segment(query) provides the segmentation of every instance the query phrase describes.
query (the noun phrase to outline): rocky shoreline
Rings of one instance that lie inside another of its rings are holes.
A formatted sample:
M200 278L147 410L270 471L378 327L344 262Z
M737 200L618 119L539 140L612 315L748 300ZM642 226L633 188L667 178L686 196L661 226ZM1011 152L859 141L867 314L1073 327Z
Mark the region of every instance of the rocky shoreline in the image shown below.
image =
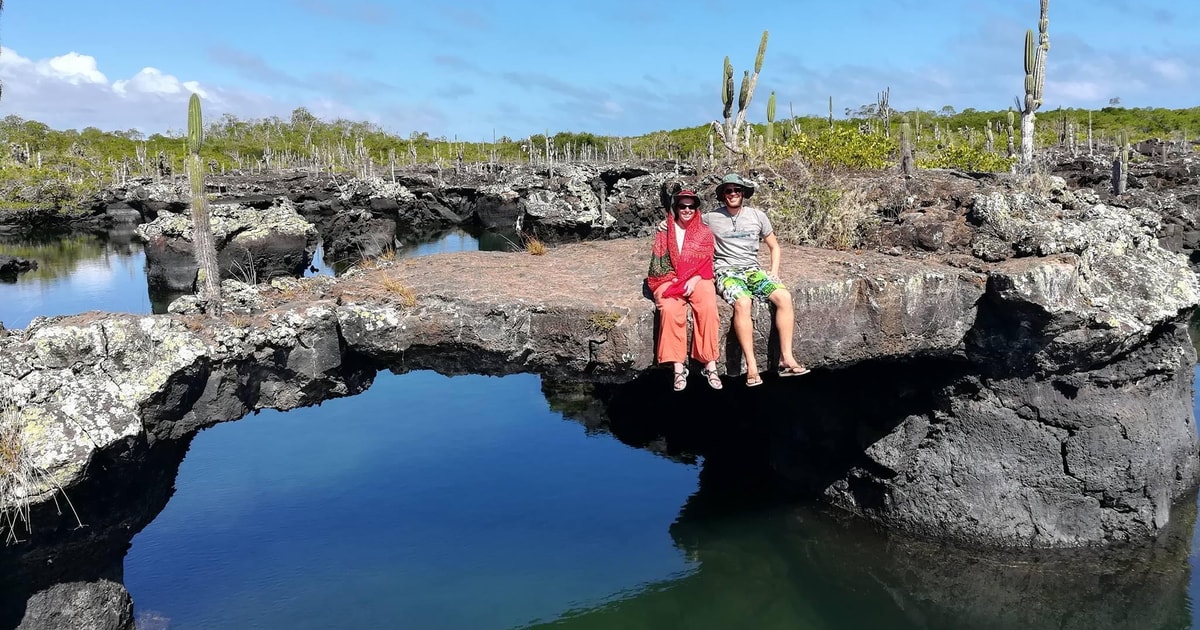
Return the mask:
M978 547L1037 548L1100 546L1152 540L1172 522L1172 508L1200 482L1200 461L1192 408L1194 355L1185 324L1200 299L1200 283L1187 261L1196 244L1195 209L1176 192L1117 199L1049 177L1033 192L1011 178L941 173L903 184L915 195L877 233L878 251L843 251L787 246L781 275L793 292L797 318L796 354L818 370L810 378L773 381L759 391L736 388L740 362L728 345L723 361L729 385L719 399L688 397L718 424L750 400L753 415L770 420L752 432L765 442L766 464L812 497L899 531ZM288 409L361 392L379 369L498 374L533 372L555 381L596 383L615 388L610 411L634 404L679 405L678 399L635 394L660 389L653 365L654 307L641 291L649 251L646 238L593 239L597 235L645 237L661 212L656 202L668 181L700 177L675 169L615 179L592 214L584 184L596 176L584 168L550 183L507 182L486 193L453 189L496 225L563 225L557 240L588 239L551 248L543 257L520 252L475 252L376 262L337 278L279 278L253 288L227 282L227 310L221 319L190 313L186 299L168 315L143 317L100 313L36 320L24 330L0 331L0 386L24 422L49 481L31 493L43 508L58 489L93 488L98 461L120 461L135 469L160 445L185 443L200 428L263 408ZM697 429L669 425L639 428L647 437L690 444L699 455L720 446ZM862 370L886 381L878 397L822 395L822 390L845 391ZM40 522L32 547L72 538L61 516L55 526ZM759 350L767 352L768 310L756 312ZM274 195L256 203L267 208L284 204ZM451 193L425 196L427 210ZM111 515L87 513L81 519L102 522Z

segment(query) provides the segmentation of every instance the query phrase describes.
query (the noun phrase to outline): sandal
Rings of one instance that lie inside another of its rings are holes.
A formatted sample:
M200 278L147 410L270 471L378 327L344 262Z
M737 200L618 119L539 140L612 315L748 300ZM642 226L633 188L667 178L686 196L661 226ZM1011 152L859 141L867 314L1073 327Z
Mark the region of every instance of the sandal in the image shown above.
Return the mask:
M690 371L685 367L681 372L674 372L673 389L677 392L684 390L687 384L687 378Z
M748 373L746 379L746 387L755 387L761 385L763 382L761 376L756 373Z
M812 371L803 365L791 366L780 365L778 369L778 377L787 377L803 375Z
M721 390L723 386L722 380L721 382L717 369L713 369L706 369L702 370L702 373L705 377L709 386L715 390Z

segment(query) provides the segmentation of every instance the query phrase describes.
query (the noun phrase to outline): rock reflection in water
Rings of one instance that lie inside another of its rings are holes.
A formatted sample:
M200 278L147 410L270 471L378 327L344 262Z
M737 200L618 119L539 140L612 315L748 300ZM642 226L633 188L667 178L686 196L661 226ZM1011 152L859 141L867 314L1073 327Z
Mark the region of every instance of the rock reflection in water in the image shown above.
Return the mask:
M882 532L864 521L812 503L810 492L778 474L771 463L767 422L749 423L720 397L702 389L685 398L666 392L665 380L631 394L627 389L547 383L543 388L552 407L584 425L590 433L609 432L624 442L684 461L702 460L699 490L685 503L670 531L673 541L699 568L685 576L645 585L634 592L615 594L610 602L574 610L545 625L560 628L834 628L890 628L1159 629L1191 627L1189 555L1196 514L1195 502L1177 506L1172 523L1154 544L1130 548L1025 552L973 550ZM698 431L690 432L678 425L689 423Z
M1183 523L1151 548L1102 553L1074 552L1033 556L984 554L885 535L807 508L771 509L749 514L693 513L693 502L711 503L703 473L702 487L670 530L675 543L700 565L697 571L678 579L645 585L641 590L597 607L569 612L546 626L562 628L895 628L1154 629L1191 627L1187 586L1190 576L1187 559L1191 522Z

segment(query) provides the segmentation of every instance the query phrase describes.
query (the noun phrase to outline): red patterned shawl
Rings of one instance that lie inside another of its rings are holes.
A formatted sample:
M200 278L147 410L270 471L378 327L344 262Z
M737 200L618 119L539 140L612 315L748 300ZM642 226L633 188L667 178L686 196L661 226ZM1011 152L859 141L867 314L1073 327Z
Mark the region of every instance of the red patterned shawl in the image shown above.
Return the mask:
M696 215L687 227L684 236L682 251L678 248L675 234L677 225L673 217L668 221L668 230L656 232L651 261L647 282L652 292L656 292L663 284L679 279L675 286L669 287L663 295L669 297L682 295L685 282L694 276L710 280L714 278L713 267L714 245L713 236L709 228Z

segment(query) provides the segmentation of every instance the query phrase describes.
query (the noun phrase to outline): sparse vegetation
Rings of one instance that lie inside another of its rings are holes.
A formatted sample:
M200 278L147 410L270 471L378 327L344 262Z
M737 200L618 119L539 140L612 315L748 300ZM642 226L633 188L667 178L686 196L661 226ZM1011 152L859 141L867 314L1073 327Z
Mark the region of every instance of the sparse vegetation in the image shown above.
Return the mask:
M390 276L384 275L380 281L380 286L391 295L399 299L402 305L406 307L413 307L416 303L416 295L412 288L409 287L397 279Z
M917 159L917 165L922 168L946 168L967 171L985 171L998 172L1009 171L1018 158L1002 156L971 145L950 145L929 153Z
M422 164L451 168L460 163L539 162L549 156L555 160L597 160L625 158L668 158L700 163L708 159L714 134L711 125L659 131L626 138L572 132L467 142L414 133L407 137L394 136L369 123L343 120L323 121L300 107L287 120L276 117L243 120L227 113L206 126L199 155L208 173L302 167L327 172L388 177L395 165ZM8 211L55 209L69 219L100 187L132 177L171 178L182 172L188 155L186 135L142 134L137 131L102 131L93 127L57 131L42 123L9 114L0 123L0 183L0 205ZM810 138L797 142L818 159L834 165L849 162L852 168L878 168L878 150L885 144L892 147L883 153L886 167L899 162L899 127L902 114L908 116L912 125L912 151L918 160L950 144L980 146L988 124L1001 126L1009 111L944 108L936 110L889 110L891 121L885 130L875 102L846 110L841 120L815 115L776 119L772 124L777 144L786 146L796 135ZM1035 144L1043 147L1060 143L1064 125L1085 145L1089 123L1094 141L1111 147L1119 132L1126 131L1132 144L1152 137L1182 142L1200 136L1200 109L1126 108L1111 105L1097 109L1039 110ZM740 134L766 139L767 124L746 122ZM824 145L832 141L856 143L851 149ZM864 135L861 127L884 140L853 138ZM1002 145L992 151L1003 157L1010 157ZM1014 132L1017 144L1021 141L1019 129Z
M598 334L606 333L614 329L621 319L621 314L611 311L605 311L601 312L594 312L590 314L588 319L591 330Z
M0 398L0 506L0 528L6 544L13 544L21 541L23 532L27 534L32 531L30 506L41 499L39 492L48 486L53 487L56 506L60 492L75 517L77 524L82 524L62 489L50 484L47 472L36 464L28 440L24 418L15 404L6 398Z
M547 252L547 248L544 242L532 235L523 235L523 238L526 252L532 255L538 256L543 255Z
M898 145L881 134L873 133L864 134L857 130L844 127L837 127L833 129L823 128L812 134L799 133L792 136L782 145L772 148L769 154L771 159L780 160L798 157L811 166L833 169L837 168L857 170L886 168L891 163L889 157L898 150Z
M765 204L774 229L780 240L785 242L845 250L859 246L881 221L876 209L862 202L860 193L853 189L840 187L836 181L821 180L765 193Z

